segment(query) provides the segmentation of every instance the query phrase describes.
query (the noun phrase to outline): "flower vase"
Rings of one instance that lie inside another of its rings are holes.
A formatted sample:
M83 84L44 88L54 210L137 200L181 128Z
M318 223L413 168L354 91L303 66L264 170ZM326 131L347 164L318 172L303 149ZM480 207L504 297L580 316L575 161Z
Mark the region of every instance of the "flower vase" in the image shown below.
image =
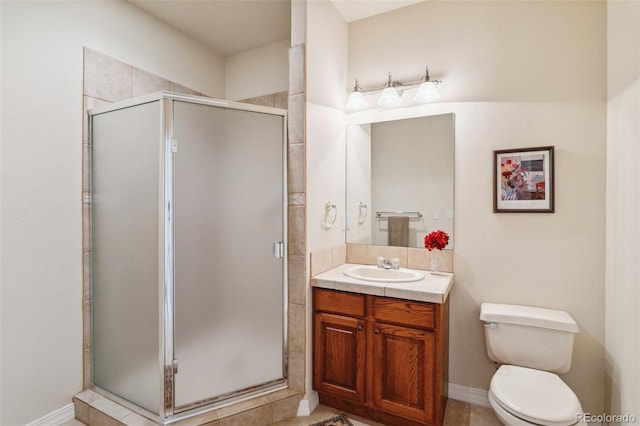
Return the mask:
M430 253L431 260L430 263L430 270L431 274L436 274L438 273L438 269L439 251L437 250L432 250Z

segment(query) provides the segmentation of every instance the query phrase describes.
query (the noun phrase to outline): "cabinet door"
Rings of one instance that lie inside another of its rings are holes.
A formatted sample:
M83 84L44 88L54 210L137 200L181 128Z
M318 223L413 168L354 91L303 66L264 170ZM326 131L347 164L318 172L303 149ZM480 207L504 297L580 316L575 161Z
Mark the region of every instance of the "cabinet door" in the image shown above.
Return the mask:
M365 322L359 319L338 315L323 313L317 313L315 317L314 326L314 389L342 398L356 401L364 402L365 368Z
M376 406L383 409L389 413L426 424L434 423L434 375L435 339L432 331L423 330L381 323L374 323L372 348L373 352L373 399Z

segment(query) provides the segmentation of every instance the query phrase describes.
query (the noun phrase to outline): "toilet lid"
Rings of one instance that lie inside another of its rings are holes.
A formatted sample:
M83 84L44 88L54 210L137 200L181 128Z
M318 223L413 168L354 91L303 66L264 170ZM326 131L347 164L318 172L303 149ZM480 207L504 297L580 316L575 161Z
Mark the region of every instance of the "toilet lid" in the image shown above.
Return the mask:
M555 374L539 370L509 365L502 365L491 379L490 389L501 406L515 416L532 423L548 426L566 426L575 424L577 420L577 414L583 412L578 399L572 390Z

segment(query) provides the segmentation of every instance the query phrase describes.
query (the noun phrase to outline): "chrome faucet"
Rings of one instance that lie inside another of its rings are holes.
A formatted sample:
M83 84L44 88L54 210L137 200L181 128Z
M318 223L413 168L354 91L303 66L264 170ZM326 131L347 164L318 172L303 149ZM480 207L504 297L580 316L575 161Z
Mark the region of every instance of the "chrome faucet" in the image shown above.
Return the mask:
M399 259L397 258L387 259L383 257L378 257L377 260L378 268L390 269L394 269L395 270L399 269Z

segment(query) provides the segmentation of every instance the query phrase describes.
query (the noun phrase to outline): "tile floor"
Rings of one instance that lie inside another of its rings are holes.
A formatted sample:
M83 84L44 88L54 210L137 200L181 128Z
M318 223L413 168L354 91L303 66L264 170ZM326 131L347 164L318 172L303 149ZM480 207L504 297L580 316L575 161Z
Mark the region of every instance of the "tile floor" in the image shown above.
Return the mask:
M449 399L445 419L444 426L503 426L490 408L470 404L455 400ZM272 426L308 426L323 420L333 417L341 412L330 407L319 405L309 417L298 417L278 423ZM352 415L348 417L355 426L394 426L392 425L385 425ZM63 426L84 426L84 424L76 420L72 420L63 424Z
M449 399L446 412L444 426L502 426L502 424L495 415L492 409L455 400ZM341 413L341 411L320 404L309 417L298 417L278 423L272 426L308 426ZM394 426L392 425L385 425L375 422L353 415L349 415L350 421L356 426Z

